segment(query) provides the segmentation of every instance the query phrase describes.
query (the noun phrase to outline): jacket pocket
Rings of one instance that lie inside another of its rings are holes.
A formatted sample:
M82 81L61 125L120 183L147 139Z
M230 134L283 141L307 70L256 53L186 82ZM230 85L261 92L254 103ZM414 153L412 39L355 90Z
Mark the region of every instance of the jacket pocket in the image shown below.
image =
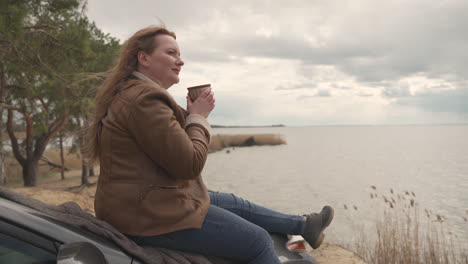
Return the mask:
M142 188L142 189L140 192L140 201L143 201L146 197L149 192L155 189L164 189L169 190L180 189L181 187L182 186L174 185L163 185L151 184Z

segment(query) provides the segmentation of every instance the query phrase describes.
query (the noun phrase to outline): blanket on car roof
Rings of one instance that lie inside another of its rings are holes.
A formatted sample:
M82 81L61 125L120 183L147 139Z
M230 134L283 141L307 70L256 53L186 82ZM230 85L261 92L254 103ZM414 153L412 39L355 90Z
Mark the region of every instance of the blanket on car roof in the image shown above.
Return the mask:
M106 222L98 219L94 216L81 209L77 203L73 202L67 202L57 206L50 205L25 195L12 191L0 186L0 196L17 203L36 210L53 217L65 223L81 228L85 229L102 237L109 239L130 255L134 256L141 261L148 264L235 264L235 262L211 256L207 256L191 253L161 248L145 247L141 247Z

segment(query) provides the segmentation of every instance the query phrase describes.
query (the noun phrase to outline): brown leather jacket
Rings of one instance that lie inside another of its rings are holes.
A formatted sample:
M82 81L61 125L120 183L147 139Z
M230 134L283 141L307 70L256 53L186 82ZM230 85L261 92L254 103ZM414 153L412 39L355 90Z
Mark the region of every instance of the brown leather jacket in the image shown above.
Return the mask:
M206 161L211 128L205 118L197 115L190 115L176 103L166 90L152 83L137 79L131 79L124 84L124 88L113 101L108 110L108 114L103 120L103 126L100 136L100 172L95 199L95 211L98 218L107 221L124 234L143 236L151 236L189 228L200 228L206 215L210 203L208 193L200 174Z

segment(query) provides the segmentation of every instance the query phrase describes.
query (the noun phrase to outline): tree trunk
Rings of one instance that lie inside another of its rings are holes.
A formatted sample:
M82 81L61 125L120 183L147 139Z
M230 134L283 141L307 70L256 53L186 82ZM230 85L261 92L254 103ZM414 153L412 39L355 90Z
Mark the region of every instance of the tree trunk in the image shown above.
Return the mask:
M0 63L0 181L0 185L4 185L6 181L5 169L4 164L4 157L3 136L4 126L3 121L3 106L1 103L3 103L4 99L4 89L5 85L6 85L4 68L3 63Z
M82 172L81 183L82 185L86 185L89 184L88 175L89 168L88 167L88 161L84 158L82 158Z
M3 117L0 117L0 159L0 185L4 185L6 182L6 178L4 162L4 155L3 140L3 136L1 135L3 132ZM2 116L2 110L3 110L0 106L0 116Z
M62 116L60 119L56 119L50 127L48 132L33 138L32 127L32 120L29 114L20 112L23 114L27 124L26 128L25 151L26 157L23 157L20 149L20 145L13 131L13 109L8 107L7 131L9 135L12 148L15 158L22 165L24 186L28 187L32 186L36 186L36 180L38 163L44 152L48 142L65 124L66 120L66 116ZM33 140L36 143L33 145Z
M4 162L4 153L3 142L3 138L1 135L3 132L3 127L4 126L0 125L0 185L4 185L6 182L6 174ZM4 122L3 121L3 118L0 117L0 123ZM3 109L0 109L0 116L1 114L1 110Z
M65 162L64 158L63 143L63 134L61 131L59 134L59 143L60 153L61 167L62 165L61 172L61 179L64 180L65 178Z
M91 166L89 168L89 175L88 176L90 177L95 176L94 168L95 167Z
M2 152L0 159L0 185L5 185L6 183L6 179L4 163L3 158L3 154ZM1 149L0 151L2 151Z
M23 174L24 186L27 187L33 187L37 185L36 179L37 173L37 162L35 162L32 160L27 160L22 168Z
M82 185L86 185L89 184L88 175L90 167L89 166L88 159L84 150L85 141L85 137L82 132L79 135L79 148L82 161L82 182L81 180ZM78 117L77 122L78 126L81 127L82 127L80 119Z

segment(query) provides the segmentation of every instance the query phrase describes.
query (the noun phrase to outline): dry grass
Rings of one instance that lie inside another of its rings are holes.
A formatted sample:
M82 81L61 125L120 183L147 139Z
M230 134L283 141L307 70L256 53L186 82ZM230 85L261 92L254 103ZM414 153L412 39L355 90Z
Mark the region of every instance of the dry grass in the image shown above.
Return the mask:
M64 160L65 166L66 168L75 169L81 169L81 159L80 154L70 153L69 152L69 148L65 148L64 151ZM58 148L48 148L45 152L43 156L47 157L49 160L57 164L60 164L60 153Z
M323 243L320 248L308 251L308 253L314 257L317 263L324 264L366 264L366 262L355 253L341 246L327 243Z
M212 152L221 150L227 147L245 146L254 145L277 145L286 144L286 142L282 136L277 134L259 134L251 135L247 134L241 135L218 135L220 134L212 136L211 141L209 147L209 151Z
M76 202L82 209L94 215L94 200L95 186L89 187L85 187L76 192L69 191L57 189L49 189L49 186L43 184L43 187L29 187L13 188L12 190L22 194L27 195L46 203L53 205L58 205L70 201ZM73 187L77 185L72 185L68 187ZM79 179L78 177L75 178Z
M386 208L381 219L377 221L376 228L376 238L370 238L362 234L362 239L355 243L356 253L363 257L368 263L385 264L391 264L395 263L408 264L428 264L468 263L468 253L462 248L461 243L454 243L454 240L458 238L452 234L445 231L446 218L441 215L432 213L430 210L425 209L423 214L418 206L415 193L406 191L399 194L391 190L389 195L376 194L376 187L372 186L371 199L385 203Z

